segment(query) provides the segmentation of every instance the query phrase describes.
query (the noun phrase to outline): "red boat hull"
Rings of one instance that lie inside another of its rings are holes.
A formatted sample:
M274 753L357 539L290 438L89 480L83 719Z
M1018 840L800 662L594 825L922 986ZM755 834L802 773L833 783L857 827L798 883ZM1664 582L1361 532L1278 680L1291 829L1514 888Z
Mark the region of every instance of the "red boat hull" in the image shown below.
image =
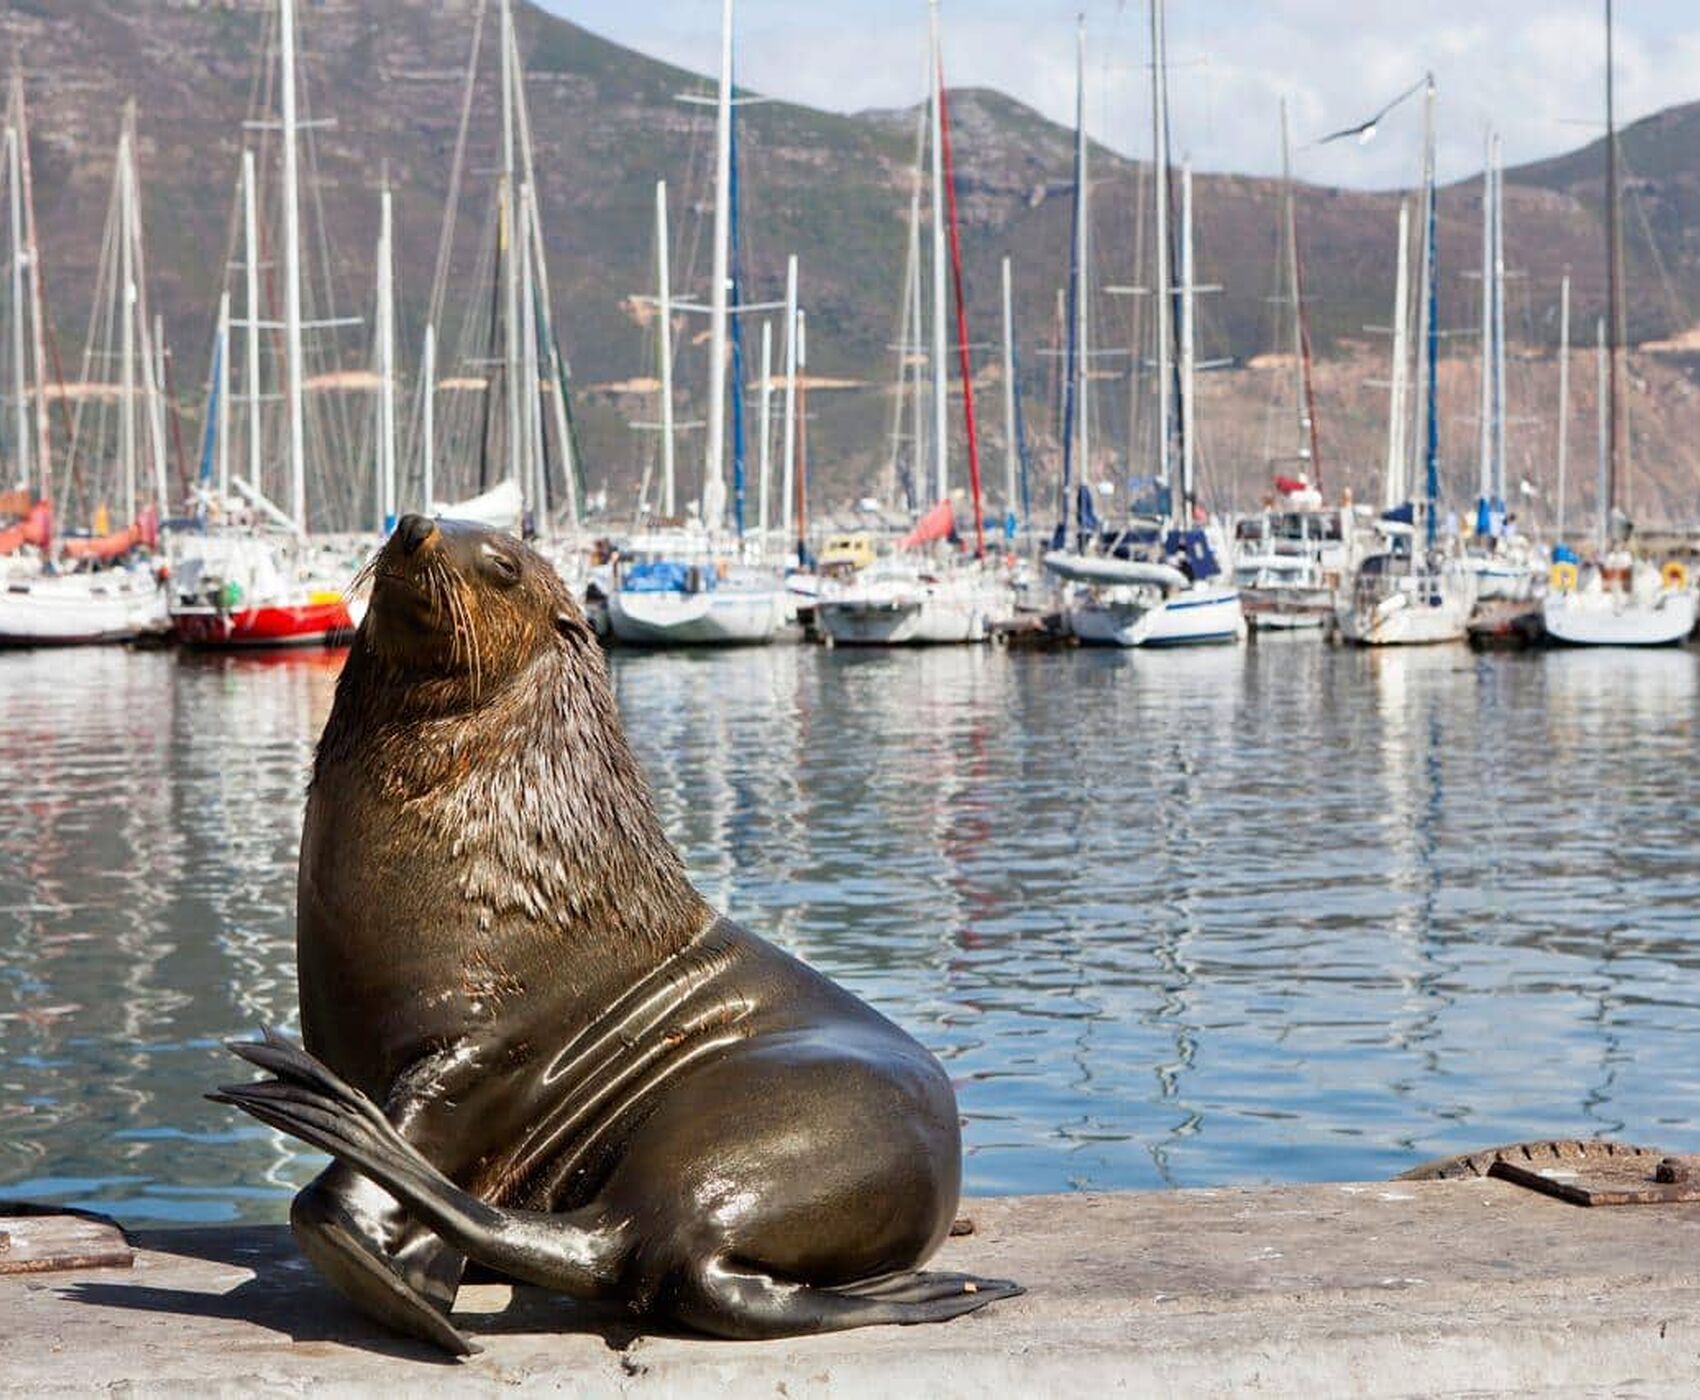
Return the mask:
M339 599L293 606L266 606L225 611L210 609L173 610L172 623L177 639L188 646L207 648L268 648L321 645L347 639L356 629L345 603Z

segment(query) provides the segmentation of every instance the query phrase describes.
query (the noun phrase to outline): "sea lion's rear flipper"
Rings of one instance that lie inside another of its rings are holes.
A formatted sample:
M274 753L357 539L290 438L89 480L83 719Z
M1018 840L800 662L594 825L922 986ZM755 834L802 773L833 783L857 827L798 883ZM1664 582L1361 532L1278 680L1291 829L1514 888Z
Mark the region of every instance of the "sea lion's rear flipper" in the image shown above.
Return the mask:
M223 1087L209 1099L243 1109L261 1121L333 1155L380 1186L457 1251L508 1276L578 1298L600 1297L606 1278L603 1262L614 1242L572 1216L499 1210L460 1188L407 1142L371 1100L341 1079L304 1050L270 1030L262 1043L231 1043L230 1050L275 1077L255 1084ZM401 1321L391 1323L464 1355L471 1345L438 1314L434 1322L418 1312L430 1304L397 1278L399 1306L424 1327L422 1331ZM334 1241L324 1266L340 1284L352 1269L351 1283L371 1297L361 1273L371 1258L361 1259L359 1238L337 1240L334 1220L318 1233ZM376 1284L388 1290L391 1279Z
M679 1291L675 1307L679 1320L699 1331L730 1340L767 1340L884 1325L915 1325L946 1322L1000 1300L1020 1295L1024 1290L1013 1282L944 1274L911 1274L876 1284L840 1289L801 1287L716 1261L704 1268Z
M351 1167L336 1162L295 1197L289 1219L298 1244L321 1275L366 1315L391 1330L434 1344L457 1356L475 1355L482 1349L452 1326L448 1316L465 1262L463 1257L425 1228L407 1219L391 1199ZM229 1047L245 1060L284 1079L293 1076L326 1096L356 1101L370 1109L372 1119L391 1127L384 1115L312 1057L270 1028L262 1041ZM232 1102L230 1094L210 1095L215 1101Z
M438 1261L457 1276L465 1260L433 1235L415 1244L404 1261L385 1251L380 1235L346 1209L346 1197L335 1178L345 1175L360 1183L363 1179L338 1164L299 1194L292 1205L290 1223L297 1243L321 1275L368 1317L393 1331L439 1346L453 1355L471 1357L483 1349L453 1326L448 1315L455 1289L430 1286L448 1282L430 1277Z

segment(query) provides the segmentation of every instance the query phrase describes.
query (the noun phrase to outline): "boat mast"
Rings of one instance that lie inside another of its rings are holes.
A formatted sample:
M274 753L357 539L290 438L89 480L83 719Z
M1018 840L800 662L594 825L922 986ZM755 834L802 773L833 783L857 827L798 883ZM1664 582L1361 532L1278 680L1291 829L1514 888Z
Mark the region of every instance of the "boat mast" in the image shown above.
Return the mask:
M658 348L661 409L663 484L663 517L669 519L676 518L676 456L674 406L671 279L670 266L668 192L665 180L660 180L656 188L656 225L659 314Z
M147 315L146 277L140 209L139 178L135 162L136 143L132 110L130 117L130 181L132 208L131 242L136 289L138 352L141 365L141 386L155 471L156 503L162 516L167 508L167 456L164 408L167 375L163 318L156 318L151 324ZM179 468L184 467L179 453Z
M1172 488L1171 472L1173 437L1171 418L1172 331L1173 317L1170 259L1168 131L1164 23L1165 0L1153 0L1151 15L1156 255L1157 350L1159 477Z
M759 463L760 479L758 496L759 530L764 556L768 548L768 535L770 520L772 403L773 383L772 369L773 359L772 319L764 319L762 326L759 425L760 438ZM901 395L899 399L901 414Z
M50 423L47 402L47 368L44 298L33 194L33 179L26 100L21 69L15 69L13 99L23 198L24 232L28 272L34 377L36 464L40 482L39 499L50 504L52 496L52 473Z
M713 530L724 524L726 486L724 478L727 414L726 394L728 343L731 215L734 0L723 0L720 63L716 127L716 181L712 265L708 447L702 505L703 524Z
M1424 461L1427 432L1427 407L1430 396L1430 367L1427 356L1434 299L1431 284L1433 269L1426 255L1420 258L1418 269L1417 332L1413 350L1416 360L1413 430L1408 445L1412 454L1411 469L1406 478L1408 485L1414 486L1417 465ZM1422 179L1422 199L1418 237L1425 245L1433 218L1435 151L1435 115L1437 92L1431 73L1425 79L1424 102L1424 137Z
M521 381L523 386L522 429L525 439L524 459L528 469L526 488L534 503L534 534L546 542L551 536L547 467L543 435L534 246L529 236L535 193L529 182L523 182L520 188L522 329Z
M221 294L218 334L218 371L215 390L217 401L216 429L218 446L217 463L217 477L221 501L227 497L230 489L230 435L231 413L229 401L231 382L231 295L228 288Z
M1601 316L1596 323L1596 352L1598 419L1598 479L1597 498L1599 513L1597 546L1602 556L1608 546L1611 505L1611 468L1614 422L1610 403L1612 355L1608 339L1607 318Z
M925 343L925 317L919 205L921 174L921 161L918 157L916 169L916 188L912 198L915 211L912 233L914 268L910 291L910 317L912 325L909 346L911 361L911 399L913 455L909 486L911 508L919 515L926 497L931 466L930 435L927 430L927 392L929 357Z
M259 253L255 157L252 150L244 149L242 159L246 270L246 326L247 356L249 483L258 494L265 496L265 485L262 478L262 387L260 349Z
M1437 211L1433 111L1433 86L1431 81L1428 92L1428 114L1425 145L1425 192L1426 226L1424 252L1424 322L1425 326L1424 369L1426 433L1425 441L1427 517L1426 536L1429 549L1434 549L1438 528L1436 513L1439 491L1439 441L1437 372L1438 366L1439 333L1437 315Z
M1014 360L1013 289L1011 259L1006 256L1002 261L1003 365L1004 407L1006 448L1005 455L1006 480L1005 495L1007 513L1014 519L1018 513L1017 479L1018 475L1018 428L1015 409L1016 395Z
M539 358L547 351L552 413L561 455L561 467L567 499L569 525L576 531L580 524L577 448L570 413L567 371L559 350L552 319L552 295L541 222L539 186L536 178L532 132L517 39L510 31L509 40L511 68L515 75L514 104L518 133L520 170L531 194L524 232L534 287L532 302ZM532 450L538 466L539 499L547 510L548 466L542 426L543 411L540 399L535 410L538 426ZM543 391L527 391L532 398ZM479 24L484 12L480 1Z
M933 287L932 360L936 486L935 497L939 502L949 498L948 430L948 369L946 343L946 201L943 167L942 109L943 89L939 0L929 0L930 22L930 90L932 209L932 275Z
M1299 461L1313 473L1313 483L1320 485L1320 465L1317 452L1317 434L1309 339L1304 301L1303 276L1298 239L1296 193L1292 171L1288 104L1284 96L1280 101L1287 280L1293 309L1292 352L1294 357Z
M1570 338L1570 277L1567 271L1561 279L1559 366L1559 410L1557 456L1557 493L1556 534L1561 543L1565 536L1566 508L1566 482L1569 418Z
M1605 498L1608 513L1617 506L1620 487L1626 467L1627 447L1621 400L1622 362L1626 337L1626 311L1624 299L1621 218L1621 196L1618 182L1615 115L1613 0L1605 0L1606 49L1606 163L1608 246L1609 331L1608 347L1610 355L1608 397L1609 458Z
M433 510L435 491L435 475L436 427L435 418L436 362L437 353L435 324L428 324L425 331L421 373L422 411L422 441L423 511L429 513Z
M136 425L136 372L135 357L137 298L132 232L134 192L132 182L130 111L127 107L118 150L119 173L120 341L120 458L127 522L133 524L137 515Z
M1090 207L1089 152L1085 122L1086 28L1083 15L1079 22L1077 35L1076 218L1074 258L1076 263L1074 332L1077 344L1074 360L1075 433L1079 457L1079 475L1082 485L1090 485L1090 416L1088 398L1090 382Z
M941 74L940 99L949 227L952 277L955 300L957 337L970 477L971 501L975 524L976 558L984 559L985 552L983 501L972 366L964 280L962 250L947 102Z
M1195 407L1195 295L1193 225L1193 186L1190 162L1183 162L1181 178L1182 204L1181 220L1180 401L1182 467L1181 486L1175 518L1176 528L1184 530L1191 526L1196 502Z
M24 286L25 254L23 240L21 169L18 134L15 120L6 127L6 139L10 205L12 266L11 271L13 381L13 396L15 416L17 486L26 490L31 486L34 473L32 466L25 340L26 324Z
M808 447L806 393L807 363L807 328L806 312L798 309L796 325L797 365L803 381L799 386L799 429L796 440L795 487L797 554L800 565L807 559L807 485Z
M397 517L394 304L393 200L386 173L380 201L380 231L377 254L378 288L377 292L379 401L378 455L380 491L379 530L388 533Z
M1494 346L1495 350L1494 477L1494 504L1502 522L1508 508L1507 455L1508 408L1506 391L1507 353L1505 314L1505 297L1506 271L1504 245L1504 178L1500 140L1496 134L1493 150L1494 190Z
M782 468L782 528L789 530L794 506L794 462L798 435L799 263L797 255L793 254L788 257L786 287L785 391Z
M167 453L166 448L165 404L170 392L170 368L163 315L157 314L152 319L154 379L149 387L150 427L156 447L155 472L159 506L163 516L166 504ZM183 456L180 421L174 420L173 425L179 479L187 483L187 465ZM141 251L141 218L137 214L138 266L144 266ZM140 285L145 293L145 268Z
M295 0L280 0L283 196L285 227L285 394L288 418L291 499L290 516L299 535L307 531L304 394L303 373L301 242L296 67Z
M501 0L500 11L501 74L503 138L500 202L504 236L503 247L504 337L509 478L521 487L523 499L529 501L531 484L525 466L526 435L522 423L521 393L522 389L519 254L521 234L516 213L517 198L514 37L511 0Z
M1479 426L1479 490L1477 534L1491 534L1493 490L1495 348L1494 339L1494 222L1493 135L1487 135L1483 182Z
M1410 361L1409 331L1410 327L1409 295L1410 291L1410 201L1405 199L1400 204L1393 337L1393 357L1389 423L1389 439L1384 482L1383 509L1393 511L1408 500L1407 401Z
M919 367L923 360L919 342L923 332L919 284L921 274L920 211L922 172L929 121L926 110L918 118L909 214L907 248L897 346L897 373L890 447L890 463L884 494L888 503L897 500L899 463L903 460L904 420L910 408L909 386L913 372L915 390L915 433L911 447L907 493L913 506L921 493L924 429L924 393Z

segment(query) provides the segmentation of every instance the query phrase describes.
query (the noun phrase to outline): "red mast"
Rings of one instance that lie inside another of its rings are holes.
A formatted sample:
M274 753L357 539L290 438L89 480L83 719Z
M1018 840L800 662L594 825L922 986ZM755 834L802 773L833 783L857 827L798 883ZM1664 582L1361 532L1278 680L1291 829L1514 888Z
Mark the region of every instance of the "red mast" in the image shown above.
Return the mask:
M966 305L964 294L962 254L949 120L947 91L944 85L941 62L939 80L941 143L947 199L960 364L963 386L967 440L976 542L976 557L984 559L985 549L981 478Z

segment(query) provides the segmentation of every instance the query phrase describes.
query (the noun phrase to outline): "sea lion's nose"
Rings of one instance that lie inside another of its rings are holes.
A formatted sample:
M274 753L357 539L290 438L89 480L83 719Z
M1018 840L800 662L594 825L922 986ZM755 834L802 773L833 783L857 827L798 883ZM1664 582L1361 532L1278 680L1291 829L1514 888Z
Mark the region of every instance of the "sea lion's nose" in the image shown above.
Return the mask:
M405 554L412 556L435 534L437 528L435 522L428 517L417 514L410 514L402 518L396 529L396 536Z

